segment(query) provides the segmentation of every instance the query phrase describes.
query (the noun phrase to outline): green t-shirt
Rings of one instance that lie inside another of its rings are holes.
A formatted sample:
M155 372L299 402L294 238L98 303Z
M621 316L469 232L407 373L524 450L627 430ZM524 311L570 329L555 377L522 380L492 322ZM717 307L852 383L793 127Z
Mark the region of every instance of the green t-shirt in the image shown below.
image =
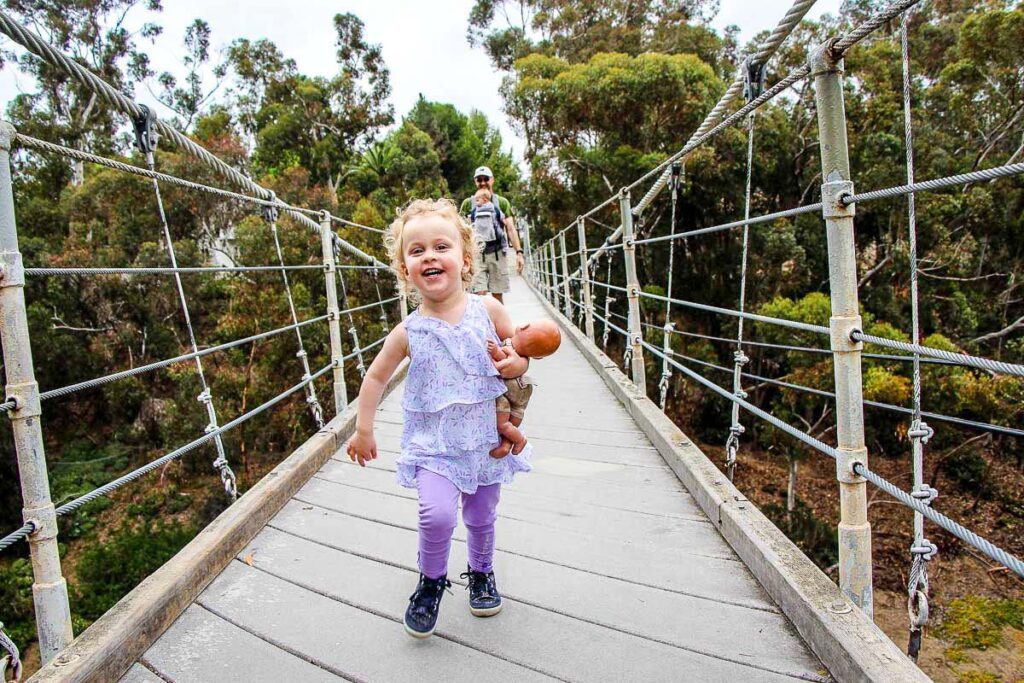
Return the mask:
M494 193L498 198L498 207L504 216L509 217L515 217L510 203L504 196ZM472 204L473 198L472 196L465 199L460 206L460 213L466 216L469 216L472 210Z

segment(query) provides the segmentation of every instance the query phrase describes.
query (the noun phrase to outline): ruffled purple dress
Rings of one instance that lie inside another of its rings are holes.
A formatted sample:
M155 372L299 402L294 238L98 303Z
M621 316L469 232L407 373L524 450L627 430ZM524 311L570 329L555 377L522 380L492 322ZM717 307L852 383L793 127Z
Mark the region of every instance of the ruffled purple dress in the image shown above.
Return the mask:
M530 471L528 459L531 448L528 444L522 453L499 459L490 457L489 452L499 441L496 425L495 399L506 389L486 349L486 339L499 340L482 298L470 294L462 320L454 325L439 319L421 315L418 309L410 314L405 321L411 361L403 397L404 424L400 456L397 461L397 480L402 486L414 488L417 466L448 478L462 493L473 494L479 486L511 483L516 472Z

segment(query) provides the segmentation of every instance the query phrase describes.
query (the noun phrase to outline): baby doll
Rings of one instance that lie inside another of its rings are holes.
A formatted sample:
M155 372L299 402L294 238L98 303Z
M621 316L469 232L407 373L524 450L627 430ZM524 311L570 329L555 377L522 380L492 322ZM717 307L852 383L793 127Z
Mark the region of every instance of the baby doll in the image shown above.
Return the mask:
M525 447L527 440L518 427L522 422L525 410L532 393L534 383L529 377L523 376L518 378L503 380L507 388L506 393L496 399L497 419L497 428L502 441L489 452L493 458L504 458L510 451L518 455ZM541 320L517 327L513 336L500 346L492 340L487 341L488 351L494 361L498 362L510 356L513 352L521 357L542 358L555 352L560 344L560 331L556 324L549 320Z

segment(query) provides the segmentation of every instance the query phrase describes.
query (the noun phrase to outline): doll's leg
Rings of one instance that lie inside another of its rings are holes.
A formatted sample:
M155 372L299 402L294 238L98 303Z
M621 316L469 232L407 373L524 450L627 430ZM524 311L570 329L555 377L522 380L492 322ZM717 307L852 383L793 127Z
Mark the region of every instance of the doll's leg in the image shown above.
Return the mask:
M446 576L452 535L457 521L457 510L460 492L451 481L444 477L428 470L417 468L416 479L419 501L419 548L418 563L420 571L428 578L435 579Z
M527 443L527 439L518 428L521 424L523 419L523 415L514 413L510 415L510 431L514 430L515 435L519 435L517 439L512 435L507 436L512 443L512 453L518 455L525 447Z
M489 452L490 456L499 459L505 457L512 450L514 443L507 433L510 428L518 432L511 424L510 420L510 416L508 412L497 412L497 431L501 439L498 445Z
M485 573L491 572L494 548L494 526L496 519L496 507L500 498L500 483L487 486L480 486L474 494L462 494L463 520L467 530L467 540L469 564L473 571Z

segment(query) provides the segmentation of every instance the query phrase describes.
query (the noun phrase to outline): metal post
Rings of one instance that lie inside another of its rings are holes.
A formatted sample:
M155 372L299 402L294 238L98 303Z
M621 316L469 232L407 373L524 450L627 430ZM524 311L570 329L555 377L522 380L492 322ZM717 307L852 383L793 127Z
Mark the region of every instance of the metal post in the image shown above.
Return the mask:
M585 318L585 332L589 340L595 341L594 332L593 306L590 279L590 269L587 260L587 251L585 231L585 220L582 216L577 219L577 226L579 249L579 255L581 266L580 270L582 282L583 302Z
M572 313L570 280L569 276L567 251L565 239L565 233L563 230L559 235L559 245L561 252L562 280L564 313L567 319L571 321L573 317Z
M546 263L546 254L547 244L540 246L537 255L537 264L539 280L543 287L543 293L545 298L550 300L550 279L548 275Z
M842 84L843 62L835 59L827 42L812 54L810 68L814 79L822 166L822 201L827 237L832 315L830 321L835 380L838 452L837 477L839 483L841 515L838 531L840 589L870 617L873 613L871 532L866 509L866 480L853 471L855 461L867 465L867 451L864 438L861 363L862 343L851 340L851 333L862 328L858 299L854 226L855 206L841 204L840 197L854 193L850 175Z
M342 341L336 283L336 269L332 237L331 216L328 211L324 211L321 216L321 231L322 251L325 270L328 321L331 350L331 358L333 365L333 386L336 415L341 413L347 405L347 393L344 376Z
M32 587L41 658L45 665L73 640L67 585L62 575L57 540L57 518L50 494L40 419L41 406L32 357L24 296L24 273L18 242L9 156L16 129L3 121L0 125L0 269L0 338L6 375L6 400L15 400L15 408L9 412L15 444L23 501L23 520L36 528L28 537L34 578Z
M551 300L556 309L559 307L558 279L557 270L556 253L554 239L549 244L549 251L550 261L549 265L551 278Z
M631 211L630 192L624 188L619 195L620 211L623 233L623 249L626 271L629 313L629 338L628 342L631 346L631 367L633 384L646 396L645 364L643 356L641 319L640 315L639 296L640 289L636 267L633 220Z

